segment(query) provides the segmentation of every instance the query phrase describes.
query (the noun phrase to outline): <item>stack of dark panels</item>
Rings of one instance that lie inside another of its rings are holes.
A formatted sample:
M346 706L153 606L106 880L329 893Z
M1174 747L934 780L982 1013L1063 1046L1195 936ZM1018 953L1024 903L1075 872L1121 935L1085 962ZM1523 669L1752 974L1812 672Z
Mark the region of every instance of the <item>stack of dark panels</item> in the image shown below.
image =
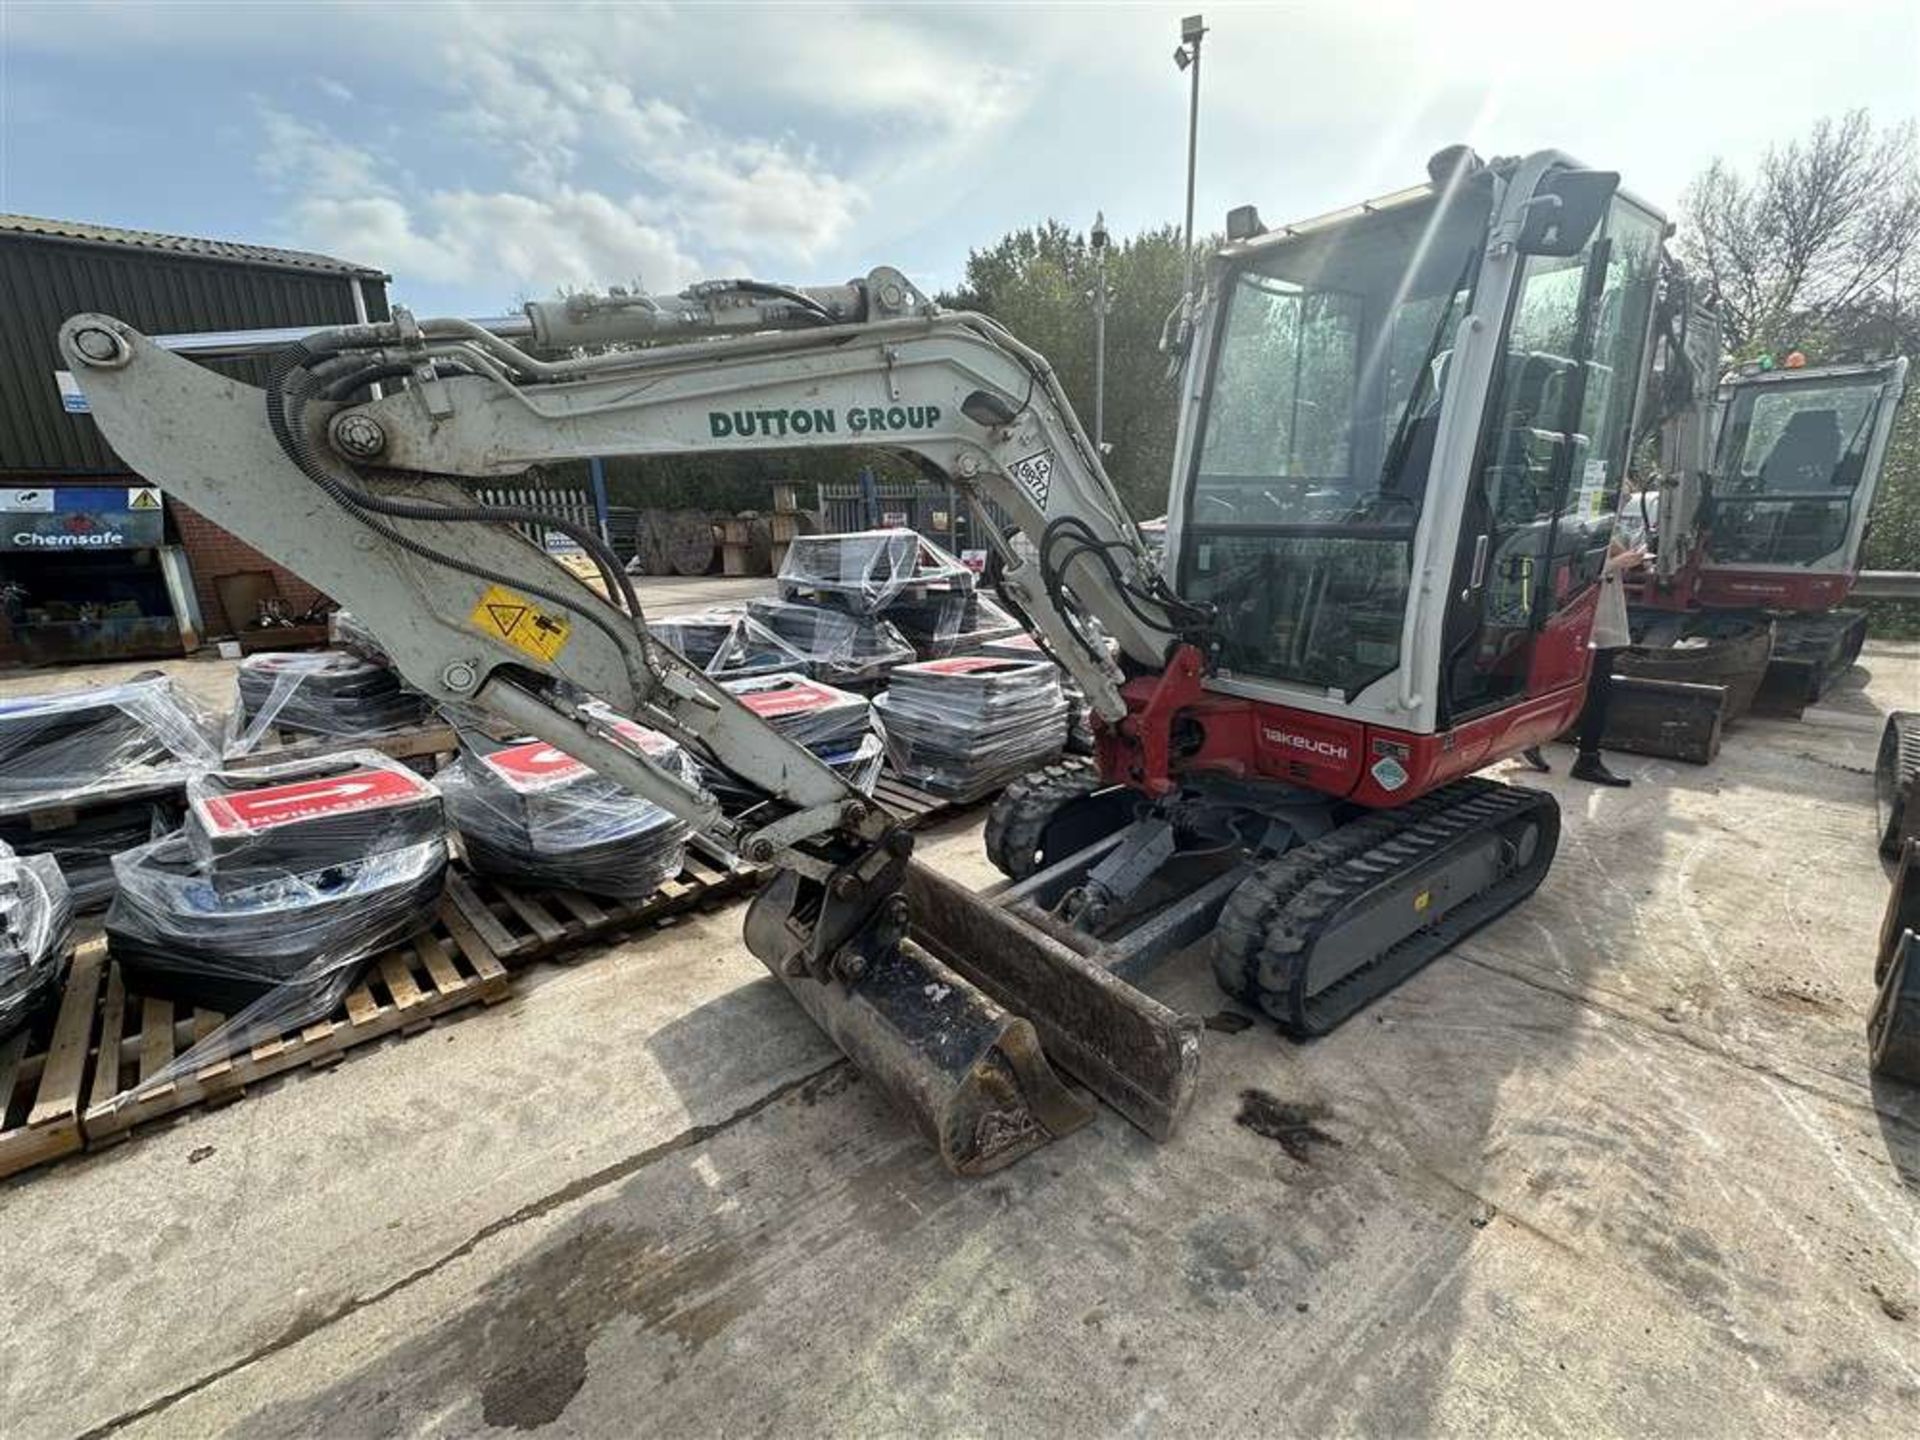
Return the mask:
M737 679L804 669L807 658L761 621L743 611L717 610L648 622L650 634L715 679Z
M48 855L57 861L67 881L74 910L81 913L104 908L114 894L113 856L145 844L170 827L167 810L150 799L93 805L77 813L70 824L50 829L37 829L28 816L0 821L0 843L11 847L19 856Z
M280 1008L324 1013L350 985L363 960L432 923L443 885L448 857L442 803L434 788L409 769L373 751L359 751L239 772L207 773L188 784L188 816L181 830L115 859L118 890L105 923L112 953L124 968L130 989L215 1010L234 1012L272 995Z
M48 856L19 857L0 844L0 1042L30 1024L56 992L70 932L72 913L68 889L57 862Z
M907 780L935 792L953 795L975 794L1051 761L1061 753L1066 737L1067 707L1053 662L970 655L901 666L892 675L888 692L876 698L894 768Z
M365 738L393 732L423 723L429 711L426 698L406 688L395 669L355 654L324 652L315 654L271 653L252 656L241 663L237 677L240 704L247 725L278 726L293 731L336 738Z
M1094 736L1092 726L1092 709L1079 686L1062 667L1059 674L1061 688L1069 706L1067 749L1070 753L1088 755L1094 753ZM1032 634L1022 631L1015 635L981 644L977 652L982 655L1020 660L1052 659Z
M208 721L177 693L171 679L154 674L117 685L0 700L0 798L19 799L67 796L151 780L156 783L183 778L180 762L211 764L218 759Z
M986 646L1025 634L1018 622L989 597L971 590L934 590L896 600L887 610L887 619L899 628L921 659L988 653Z
M816 679L837 686L871 686L882 682L894 666L914 660L916 652L898 628L885 619L869 615L857 615L830 607L762 597L748 601L749 615L767 627L803 658L805 671Z
M885 758L884 743L872 726L873 705L864 697L797 674L785 674L723 683L744 706L782 734L802 745L864 793L871 793ZM705 776L707 785L730 810L765 798L735 777L710 765Z
M961 561L910 529L890 529L795 538L790 545L778 578L782 599L810 597L854 614L875 615L885 613L903 595L930 591L966 594L975 590L976 576Z
M467 735L461 756L436 778L451 822L462 836L468 861L475 870L513 881L554 886L629 901L643 899L682 871L689 825L665 809L622 788L570 755L536 739L501 743ZM684 751L667 737L623 719L613 723L616 737L659 766L693 785L698 775Z

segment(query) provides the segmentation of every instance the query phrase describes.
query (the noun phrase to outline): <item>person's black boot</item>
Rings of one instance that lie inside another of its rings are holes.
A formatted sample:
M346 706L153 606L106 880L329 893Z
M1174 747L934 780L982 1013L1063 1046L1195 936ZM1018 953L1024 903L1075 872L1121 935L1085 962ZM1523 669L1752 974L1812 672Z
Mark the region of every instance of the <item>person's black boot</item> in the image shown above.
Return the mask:
M1521 755L1522 760L1534 771L1538 773L1551 773L1552 767L1542 753L1538 746L1526 748Z
M1598 754L1583 753L1578 756L1569 773L1575 779L1609 787L1626 788L1631 786L1632 781L1609 770L1604 764Z

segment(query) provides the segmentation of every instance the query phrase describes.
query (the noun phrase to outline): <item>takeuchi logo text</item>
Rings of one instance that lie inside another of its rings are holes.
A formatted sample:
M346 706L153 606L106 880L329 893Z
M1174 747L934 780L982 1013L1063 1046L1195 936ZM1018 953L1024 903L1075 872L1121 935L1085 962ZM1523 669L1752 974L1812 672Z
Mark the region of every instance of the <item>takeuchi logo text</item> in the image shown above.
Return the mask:
M1349 757L1350 751L1346 744L1336 741L1318 738L1268 727L1263 727L1263 736L1269 743L1289 749L1308 753L1330 761L1346 761Z

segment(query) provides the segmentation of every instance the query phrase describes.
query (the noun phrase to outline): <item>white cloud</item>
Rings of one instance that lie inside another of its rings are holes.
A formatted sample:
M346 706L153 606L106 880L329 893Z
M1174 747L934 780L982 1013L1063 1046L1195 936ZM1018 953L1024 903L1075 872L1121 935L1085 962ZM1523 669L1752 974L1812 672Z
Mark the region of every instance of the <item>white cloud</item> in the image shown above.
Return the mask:
M288 196L287 227L305 246L377 264L416 281L495 289L503 302L514 292L549 294L555 287L642 283L653 289L676 289L698 276L700 267L668 230L648 220L644 207L589 190L562 186L542 195L457 188L403 190L385 178L394 171L374 153L264 106L260 115L266 144L259 159L263 174Z
M315 87L328 98L344 104L352 104L356 98L354 91L342 82L325 75L319 75L314 78Z

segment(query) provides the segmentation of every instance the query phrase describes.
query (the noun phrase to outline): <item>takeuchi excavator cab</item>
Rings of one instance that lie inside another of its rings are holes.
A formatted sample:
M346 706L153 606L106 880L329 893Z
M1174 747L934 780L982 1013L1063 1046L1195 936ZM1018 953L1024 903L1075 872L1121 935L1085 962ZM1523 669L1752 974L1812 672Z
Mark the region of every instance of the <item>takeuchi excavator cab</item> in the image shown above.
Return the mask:
M1711 509L1705 532L1698 596L1708 605L1757 605L1800 612L1823 610L1844 600L1859 569L1869 518L1907 370L1905 357L1874 362L1774 370L1734 376L1722 385L1719 435L1711 475Z
M1183 424L1170 502L1170 577L1182 597L1217 609L1218 663L1206 689L1254 702L1287 737L1310 730L1312 746L1288 740L1280 774L1375 805L1393 804L1553 733L1573 715L1586 670L1586 636L1620 495L1647 349L1665 219L1618 188L1617 175L1584 169L1555 151L1485 165L1456 151L1434 157L1431 184L1229 244L1216 258L1191 366L1200 382ZM1407 780L1383 788L1357 760L1384 752L1398 757L1381 773Z

